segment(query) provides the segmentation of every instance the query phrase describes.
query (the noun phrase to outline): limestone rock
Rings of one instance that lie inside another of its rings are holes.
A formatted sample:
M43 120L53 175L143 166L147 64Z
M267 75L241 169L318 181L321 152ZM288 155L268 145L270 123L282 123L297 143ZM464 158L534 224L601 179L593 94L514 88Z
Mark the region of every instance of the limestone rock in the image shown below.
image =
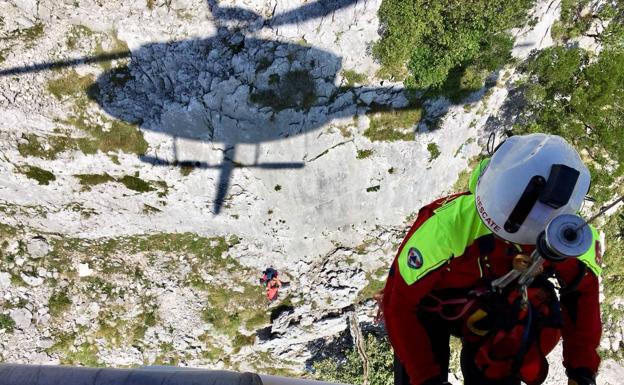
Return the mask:
M4 272L0 272L0 288L1 288L5 289L10 287L11 285L11 275L8 273Z
M27 251L31 258L37 259L43 257L50 251L50 247L46 239L42 237L35 237L28 240L26 247Z
M32 313L26 309L22 308L18 308L16 309L12 309L9 314L15 323L15 327L19 329L24 330L28 329L31 325Z
M81 263L79 264L78 265L78 273L79 277L87 277L93 275L94 271L90 268L88 263Z

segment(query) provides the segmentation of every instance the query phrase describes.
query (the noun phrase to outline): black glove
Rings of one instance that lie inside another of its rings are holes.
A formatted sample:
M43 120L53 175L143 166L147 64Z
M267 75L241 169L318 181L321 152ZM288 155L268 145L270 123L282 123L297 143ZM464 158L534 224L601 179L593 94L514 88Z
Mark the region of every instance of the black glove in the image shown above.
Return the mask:
M578 368L566 369L566 373L570 381L574 381L578 385L596 385L595 378L595 374L591 370L587 368L582 367Z

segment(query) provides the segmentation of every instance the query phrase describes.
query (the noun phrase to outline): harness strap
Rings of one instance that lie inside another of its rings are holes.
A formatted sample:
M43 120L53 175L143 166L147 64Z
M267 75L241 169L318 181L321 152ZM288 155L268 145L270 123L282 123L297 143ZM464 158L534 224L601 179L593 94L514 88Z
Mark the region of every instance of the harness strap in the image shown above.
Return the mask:
M463 317L472 306L475 303L476 299L460 298L453 299L443 300L432 294L430 294L427 296L437 302L434 306L429 306L421 305L420 308L425 311L437 313L440 317L448 321L454 321L459 319ZM463 303L463 306L459 312L455 315L451 316L445 314L444 311L445 306L462 305Z

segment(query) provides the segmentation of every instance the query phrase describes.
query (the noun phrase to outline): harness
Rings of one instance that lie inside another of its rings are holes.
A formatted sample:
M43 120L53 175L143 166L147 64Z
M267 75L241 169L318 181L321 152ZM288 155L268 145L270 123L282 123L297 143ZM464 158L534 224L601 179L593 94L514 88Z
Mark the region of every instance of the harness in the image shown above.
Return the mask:
M447 321L455 321L465 317L468 312L474 307L479 297L489 294L489 290L484 287L481 288L473 289L464 297L448 299L443 299L433 293L429 293L426 298L430 300L431 304L420 304L419 309L429 312L437 313L441 318ZM452 315L446 314L451 308L455 314ZM459 305L462 305L461 309L458 311L453 308Z
M500 380L515 372L525 383L532 385L541 384L547 375L548 365L545 357L554 347L560 338L561 314L559 302L555 294L555 287L543 276L539 276L528 290L528 305L523 307L521 294L514 288L510 288L502 293L496 293L485 284L469 291L462 296L457 296L458 290L440 291L428 294L419 306L419 310L437 314L441 319L457 324L464 342L478 346L475 362L485 376L492 380Z

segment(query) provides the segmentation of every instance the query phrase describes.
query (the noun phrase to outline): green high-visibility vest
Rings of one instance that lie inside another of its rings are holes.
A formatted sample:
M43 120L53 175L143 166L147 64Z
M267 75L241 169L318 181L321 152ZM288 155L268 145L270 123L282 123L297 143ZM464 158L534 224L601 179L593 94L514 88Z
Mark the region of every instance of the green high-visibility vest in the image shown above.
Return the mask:
M433 215L424 222L411 236L405 244L398 258L399 271L407 284L411 285L432 271L456 257L463 255L467 247L481 237L492 233L482 221L477 211L474 194L460 196L435 210ZM590 226L594 238L590 249L584 254L578 258L598 277L601 273L601 268L596 259L596 242L599 238L598 232L594 227ZM488 159L484 159L473 173L470 180L470 191L474 193L479 174L487 167Z

